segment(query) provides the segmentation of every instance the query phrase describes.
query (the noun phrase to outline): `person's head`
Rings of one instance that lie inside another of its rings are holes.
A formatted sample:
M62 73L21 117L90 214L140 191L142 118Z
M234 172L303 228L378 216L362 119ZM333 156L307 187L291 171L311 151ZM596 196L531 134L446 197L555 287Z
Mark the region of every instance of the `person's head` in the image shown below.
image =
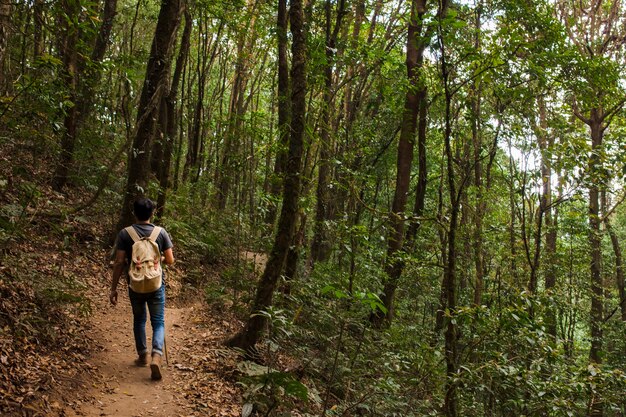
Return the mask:
M156 207L155 203L148 198L142 197L135 200L133 206L133 211L136 218L140 221L146 221L150 219Z

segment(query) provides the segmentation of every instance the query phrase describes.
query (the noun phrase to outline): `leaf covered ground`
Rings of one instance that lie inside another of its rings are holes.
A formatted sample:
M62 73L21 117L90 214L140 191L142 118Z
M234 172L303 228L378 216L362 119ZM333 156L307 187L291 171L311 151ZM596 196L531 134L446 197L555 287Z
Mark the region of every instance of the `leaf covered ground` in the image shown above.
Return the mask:
M165 368L165 380L155 383L149 380L149 371L133 366L132 315L125 295L115 309L108 304L110 273L105 246L106 223L87 214L62 216L57 208L74 199L80 200L81 195L61 195L38 185L35 197L25 202L19 190L36 185L23 181L4 183L1 205L3 226L0 271L0 415L12 416L133 415L194 415L241 416L242 389L237 383L236 366L239 359L236 351L223 349L222 342L239 322L227 312L213 310L205 304L202 291L182 287L181 280L185 273L180 267L169 270L167 319L169 364ZM126 287L121 283L120 294L125 294ZM216 275L213 271L206 270L206 276Z

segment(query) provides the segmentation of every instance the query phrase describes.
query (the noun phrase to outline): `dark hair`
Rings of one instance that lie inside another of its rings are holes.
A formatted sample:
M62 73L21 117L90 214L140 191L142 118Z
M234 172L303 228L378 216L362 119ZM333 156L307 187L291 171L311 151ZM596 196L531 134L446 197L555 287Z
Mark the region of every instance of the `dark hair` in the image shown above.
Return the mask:
M156 207L154 202L148 198L139 198L134 201L133 207L133 211L136 218L140 221L144 221L149 220L153 213Z

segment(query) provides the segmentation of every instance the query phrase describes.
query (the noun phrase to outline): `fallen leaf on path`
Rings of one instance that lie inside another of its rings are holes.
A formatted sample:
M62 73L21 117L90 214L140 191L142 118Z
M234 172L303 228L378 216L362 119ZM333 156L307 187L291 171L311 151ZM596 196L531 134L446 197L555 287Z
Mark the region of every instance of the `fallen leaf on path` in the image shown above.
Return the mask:
M177 363L178 364L174 364L174 367L179 370L184 371L194 371L194 368L192 367L185 366L181 364Z

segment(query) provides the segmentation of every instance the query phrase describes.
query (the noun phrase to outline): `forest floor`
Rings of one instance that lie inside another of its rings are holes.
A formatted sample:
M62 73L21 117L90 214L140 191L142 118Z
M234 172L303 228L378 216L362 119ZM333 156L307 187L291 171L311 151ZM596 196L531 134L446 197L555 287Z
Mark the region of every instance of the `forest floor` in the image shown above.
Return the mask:
M119 304L114 307L108 305L108 290L104 288L98 294L97 308L92 317L93 337L100 350L92 357L92 363L99 372L86 393L88 399L74 408L67 409L67 415L94 416L241 416L240 388L236 387L233 372L236 367L236 354L222 347L221 342L230 330L229 323L208 313L206 305L198 301L187 302L184 306L166 308L166 334L167 362L163 369L164 374L162 381L151 381L149 367L138 367L133 363L136 357L132 332L132 314L126 292L121 290Z
M243 403L243 391L237 366L241 360L239 352L223 347L223 341L239 329L242 324L228 306L207 304L202 287L185 284L185 257L180 251L176 253L179 263L168 270L166 321L168 363L164 364L162 381L151 381L149 367L134 366L136 355L132 330L132 316L125 283L120 283L118 305L111 306L108 299L111 275L105 250L99 237L105 235L104 225L86 223L85 218L60 221L56 217L36 216L47 207L28 207L19 218L25 220L0 250L0 416L240 416ZM220 279L216 267L200 265L202 278L207 281ZM51 195L46 205L53 205L55 196ZM147 331L150 346L151 327L148 322Z

